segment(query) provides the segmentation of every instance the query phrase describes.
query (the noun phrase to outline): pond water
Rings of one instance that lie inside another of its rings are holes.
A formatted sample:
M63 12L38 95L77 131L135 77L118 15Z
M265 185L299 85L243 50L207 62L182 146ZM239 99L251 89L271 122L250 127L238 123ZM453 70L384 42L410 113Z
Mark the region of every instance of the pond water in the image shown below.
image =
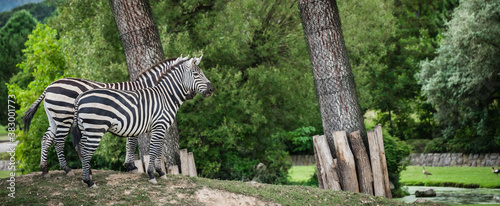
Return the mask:
M481 188L473 189L465 188L443 187L437 187L415 186L408 186L408 190L411 195L400 198L393 198L396 200L412 203L417 199L414 194L416 190L428 188L434 189L436 193L436 197L422 198L435 202L440 202L447 203L455 205L466 204L500 204L500 189L489 189Z

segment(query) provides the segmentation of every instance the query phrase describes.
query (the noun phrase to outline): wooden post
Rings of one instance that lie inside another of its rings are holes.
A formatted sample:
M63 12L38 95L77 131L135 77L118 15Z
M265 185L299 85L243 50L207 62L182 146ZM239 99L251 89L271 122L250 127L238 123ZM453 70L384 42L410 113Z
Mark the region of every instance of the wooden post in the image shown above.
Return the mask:
M144 166L144 171L147 172L148 170L149 165L150 157L149 155L145 155L143 156ZM154 173L154 170L153 171Z
M162 172L166 173L165 158L163 154L161 156L161 160L160 164L161 170Z
M178 165L173 165L172 167L171 165L168 169L168 174L176 175L180 174L179 173Z
M358 178L357 177L354 156L349 146L346 133L345 131L334 131L332 134L334 139L335 149L337 156L337 162L340 180L340 184L343 190L346 191L359 192Z
M195 164L194 157L192 152L189 152L188 155L188 160L189 172L189 176L192 177L197 177L196 165Z
M375 132L374 130L370 130L367 134L369 145L370 157L373 175L373 177L374 195L382 197L386 197L385 191L384 180L381 163L380 160L379 149Z
M188 157L188 153L187 149L181 149L180 152L181 167L181 171L182 175L188 176L189 174L189 168Z
M387 198L392 198L391 190L390 189L390 185L389 181L387 164L383 140L383 135L382 128L380 124L379 124L375 126L374 130L376 135L378 147L379 147L379 152L383 177L384 177L384 184L385 194Z
M144 173L145 171L143 167L143 164L141 160L139 158L138 160L134 160L134 165L138 168L137 172L140 173Z
M321 136L318 135L313 137L314 146L316 147L316 153L318 157L317 167L321 167L321 174L317 173L322 177L317 177L322 179L324 189L336 190L337 191L342 189L339 183L339 177L338 177L336 164L334 164L334 160L329 148L328 143L325 136L321 134Z
M317 147L315 141L313 141L313 146L315 161L317 172L318 183L318 187L321 189L325 189L323 184L322 173L322 169L318 155L318 152Z
M351 143L352 149L354 155L358 180L360 192L367 194L373 195L373 176L372 172L369 158L364 144L359 131L354 132L349 134Z

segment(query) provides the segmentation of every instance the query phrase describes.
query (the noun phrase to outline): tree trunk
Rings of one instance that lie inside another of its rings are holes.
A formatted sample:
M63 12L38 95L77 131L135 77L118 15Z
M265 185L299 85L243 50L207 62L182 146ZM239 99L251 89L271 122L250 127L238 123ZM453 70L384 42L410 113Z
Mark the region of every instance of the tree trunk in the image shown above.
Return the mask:
M127 63L130 79L131 81L135 80L140 72L149 68L164 59L164 54L158 30L154 22L151 8L148 0L137 0L133 1L123 0L109 0L119 32ZM167 132L166 140L168 148L164 147L164 153L167 160L172 159L171 154L178 153L179 138L176 124L174 123ZM151 136L149 133L138 136L139 154L140 159L145 155L149 155L149 144Z
M352 150L356 161L356 168L359 186L360 192L367 194L373 195L373 176L372 172L369 158L364 144L358 131L349 134L351 142Z
M305 35L307 40L315 85L321 112L324 131L333 154L335 154L332 133L335 131L345 131L349 133L359 130L365 144L368 145L362 114L357 98L354 77L352 73L341 28L341 23L338 11L336 0L299 0L298 6Z

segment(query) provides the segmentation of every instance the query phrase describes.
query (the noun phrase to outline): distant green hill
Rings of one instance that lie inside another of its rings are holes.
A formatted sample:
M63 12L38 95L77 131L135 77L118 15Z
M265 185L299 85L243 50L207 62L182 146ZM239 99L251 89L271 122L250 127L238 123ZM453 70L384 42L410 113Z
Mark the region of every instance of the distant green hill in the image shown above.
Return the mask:
M21 0L17 1L13 0L0 0L1 7L0 8L1 13L0 14L0 28L4 26L10 17L17 11L24 9L31 13L31 15L39 21L43 21L47 17L51 15L55 10L55 6L50 6L46 3L39 0ZM30 2L40 2L38 3L28 3Z
M0 0L0 12L10 11L14 8L17 7L30 3L38 3L44 1L42 0Z

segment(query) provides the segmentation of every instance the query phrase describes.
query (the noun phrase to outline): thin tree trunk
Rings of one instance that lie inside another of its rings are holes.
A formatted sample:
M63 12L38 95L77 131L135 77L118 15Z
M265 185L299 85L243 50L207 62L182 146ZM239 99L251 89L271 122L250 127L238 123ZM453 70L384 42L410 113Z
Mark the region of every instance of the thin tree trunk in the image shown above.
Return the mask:
M332 0L299 0L298 6L305 35L307 40L315 85L321 112L324 131L333 154L335 154L334 145L332 134L335 131L345 131L349 133L359 130L365 145L368 145L362 114L357 98L354 77L352 73L341 29L341 24L336 1Z
M119 32L127 63L130 79L131 81L135 80L140 72L149 68L164 59L163 49L157 27L154 22L151 7L148 0L136 0L132 1L126 0L109 0ZM166 140L166 146L163 151L167 160L166 164L170 164L169 160L177 158L170 156L174 153L178 153L179 138L176 124L174 123L167 132ZM138 137L139 153L140 159L149 154L149 145L151 134L145 134Z

